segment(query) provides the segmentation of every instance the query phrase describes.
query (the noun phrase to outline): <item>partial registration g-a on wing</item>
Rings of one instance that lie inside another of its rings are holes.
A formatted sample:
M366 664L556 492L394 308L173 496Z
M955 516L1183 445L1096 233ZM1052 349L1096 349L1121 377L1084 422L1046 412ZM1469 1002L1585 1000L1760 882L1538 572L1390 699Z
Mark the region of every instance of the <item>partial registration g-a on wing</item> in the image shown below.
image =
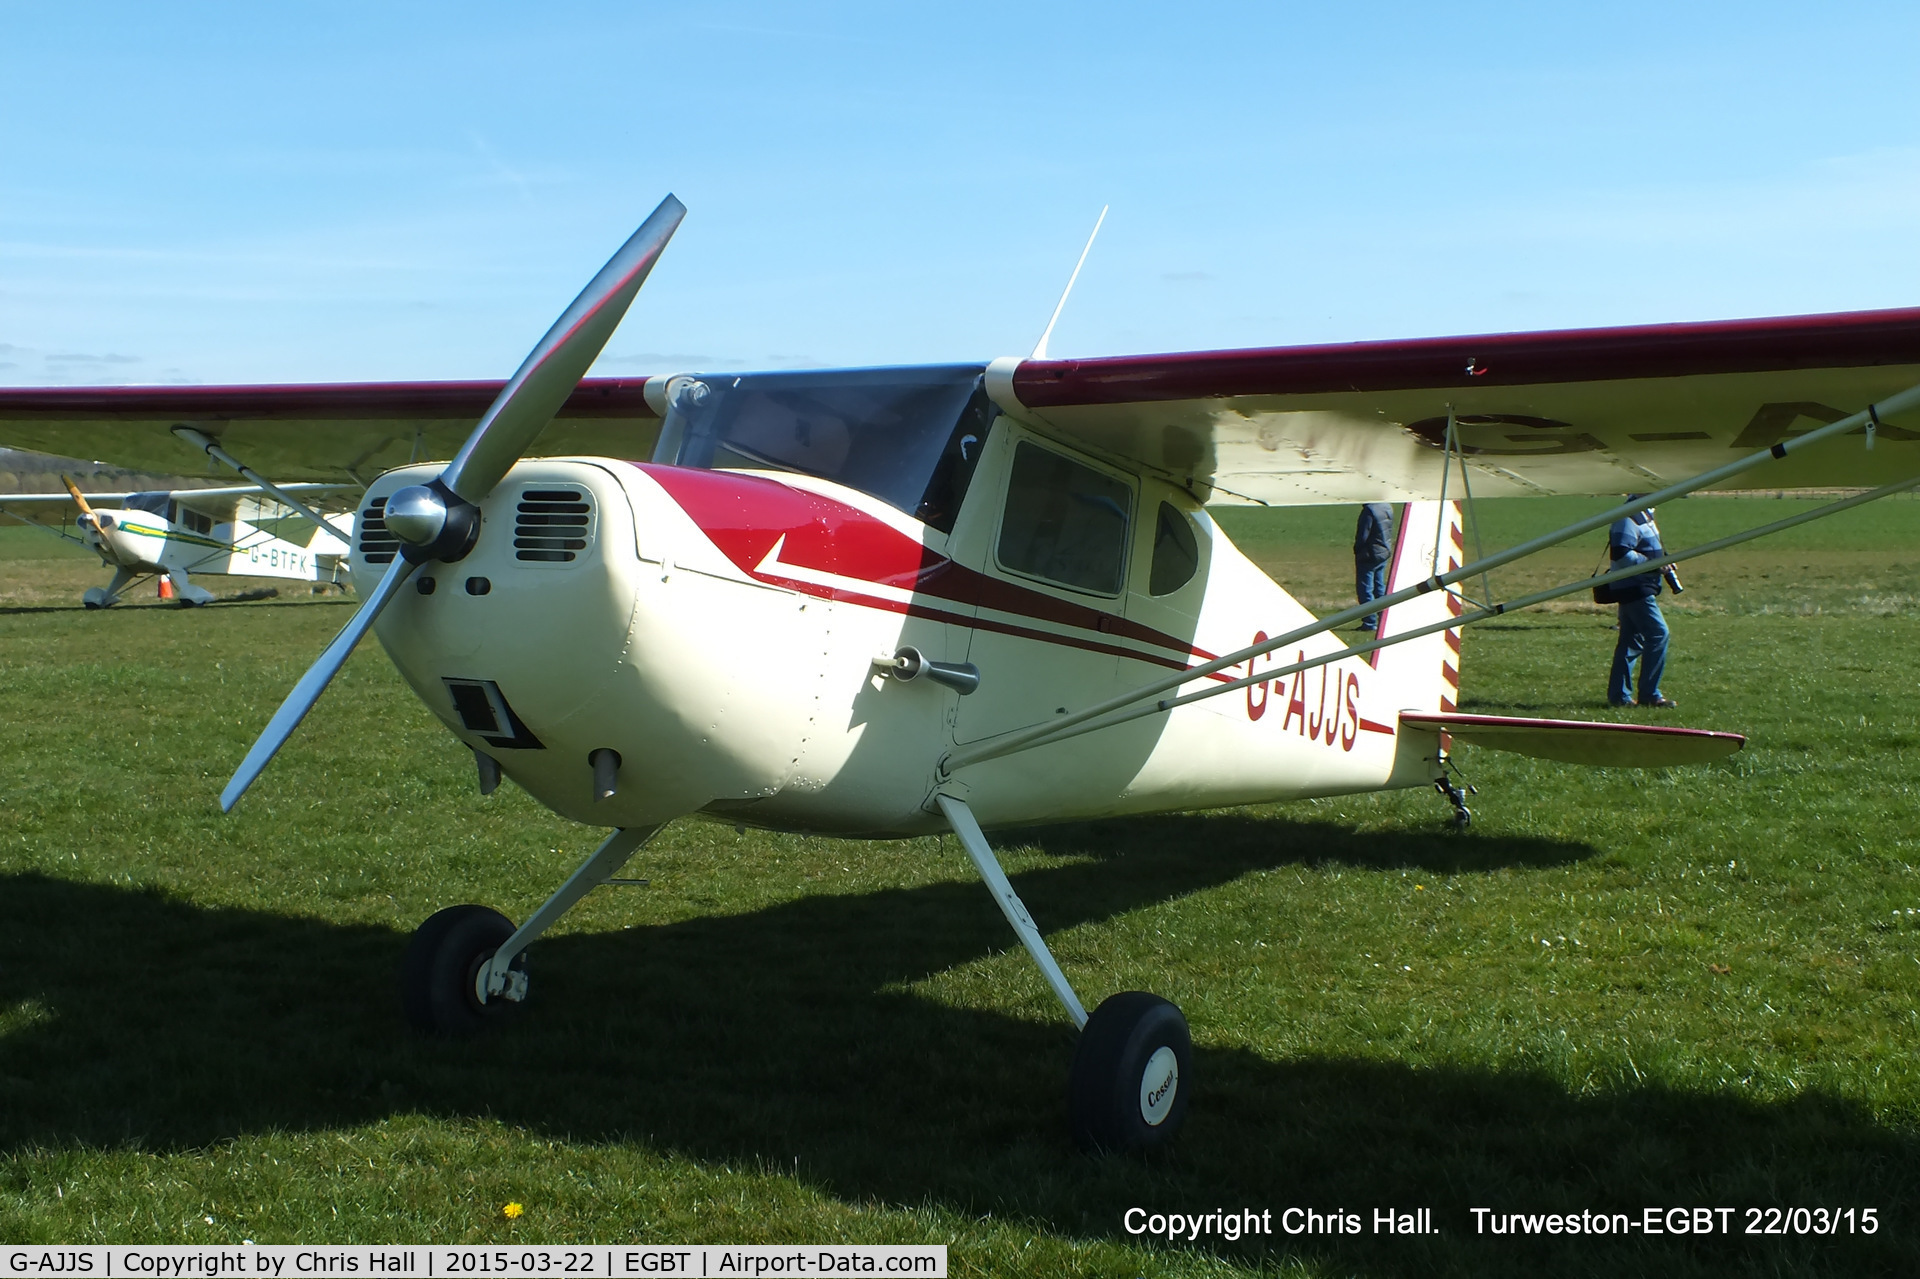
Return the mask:
M1003 408L1107 454L1136 461L1217 501L1307 504L1438 497L1450 412L1459 453L1471 463L1474 497L1618 493L1659 489L1853 414L1920 382L1920 308L1785 318L1076 360L998 360L989 371L988 388ZM1725 487L1868 487L1920 473L1920 413L1879 425L1869 450L1864 428L1735 477Z

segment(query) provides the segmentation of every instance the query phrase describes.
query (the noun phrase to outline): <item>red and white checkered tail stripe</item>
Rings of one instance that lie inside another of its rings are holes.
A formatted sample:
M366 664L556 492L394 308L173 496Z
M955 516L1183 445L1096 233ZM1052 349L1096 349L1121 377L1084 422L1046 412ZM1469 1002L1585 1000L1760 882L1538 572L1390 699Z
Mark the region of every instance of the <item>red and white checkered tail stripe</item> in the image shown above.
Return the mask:
M1375 662L1387 694L1402 708L1422 707L1450 713L1458 703L1461 638L1459 628L1449 628L1381 650ZM1465 559L1465 540L1459 503L1409 502L1397 512L1396 546L1388 587L1397 592L1461 567ZM1456 586L1430 591L1382 612L1379 634L1385 639L1459 616L1466 609Z

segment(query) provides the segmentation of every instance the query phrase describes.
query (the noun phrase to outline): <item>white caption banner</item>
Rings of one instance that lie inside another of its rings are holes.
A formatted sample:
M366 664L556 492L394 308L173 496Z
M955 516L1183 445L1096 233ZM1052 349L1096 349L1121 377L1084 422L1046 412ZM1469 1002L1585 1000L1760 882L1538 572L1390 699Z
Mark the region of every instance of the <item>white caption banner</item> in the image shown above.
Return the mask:
M946 1279L947 1245L583 1245L579 1246L243 1245L220 1246L172 1245L0 1246L0 1279L373 1279L518 1279L522 1277L601 1279L666 1276L723 1279L774 1276L893 1275Z

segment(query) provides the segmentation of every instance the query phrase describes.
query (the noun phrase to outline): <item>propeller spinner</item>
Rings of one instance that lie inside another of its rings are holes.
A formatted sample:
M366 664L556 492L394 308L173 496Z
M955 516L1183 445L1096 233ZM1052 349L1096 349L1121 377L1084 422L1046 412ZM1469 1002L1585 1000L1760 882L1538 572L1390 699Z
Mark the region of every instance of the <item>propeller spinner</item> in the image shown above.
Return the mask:
M385 510L386 527L400 539L400 551L378 585L282 703L221 794L222 810L230 811L296 728L394 595L417 568L431 561L455 562L471 551L480 530L479 505L533 443L599 355L685 215L685 206L669 194L564 312L520 366L440 476L428 484L409 486L391 495Z

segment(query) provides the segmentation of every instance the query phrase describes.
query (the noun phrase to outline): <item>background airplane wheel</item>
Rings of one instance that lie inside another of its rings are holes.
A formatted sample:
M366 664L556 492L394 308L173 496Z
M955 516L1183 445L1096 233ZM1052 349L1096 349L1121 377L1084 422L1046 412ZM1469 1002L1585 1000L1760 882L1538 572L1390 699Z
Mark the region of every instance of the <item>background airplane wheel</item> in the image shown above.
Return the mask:
M402 961L401 982L404 1013L411 1026L425 1033L459 1036L473 1034L519 1005L503 998L481 1003L474 988L478 970L515 931L513 922L497 911L479 905L460 905L439 910L415 930ZM524 973L526 958L523 951L511 967Z
M1148 992L1117 993L1101 1003L1088 1020L1078 1044L1069 1083L1070 1122L1076 1142L1088 1151L1150 1152L1168 1144L1183 1123L1192 1089L1191 1043L1186 1020L1174 1004Z

